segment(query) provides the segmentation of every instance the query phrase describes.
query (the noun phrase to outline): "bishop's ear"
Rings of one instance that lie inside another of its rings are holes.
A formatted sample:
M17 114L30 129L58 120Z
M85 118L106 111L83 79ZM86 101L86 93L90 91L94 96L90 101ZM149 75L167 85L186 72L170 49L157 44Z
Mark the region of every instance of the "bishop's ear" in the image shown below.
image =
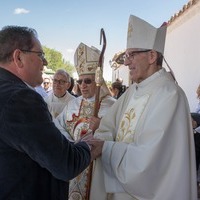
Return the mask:
M156 51L152 50L148 52L149 54L149 63L152 64L156 62L158 57L158 53Z

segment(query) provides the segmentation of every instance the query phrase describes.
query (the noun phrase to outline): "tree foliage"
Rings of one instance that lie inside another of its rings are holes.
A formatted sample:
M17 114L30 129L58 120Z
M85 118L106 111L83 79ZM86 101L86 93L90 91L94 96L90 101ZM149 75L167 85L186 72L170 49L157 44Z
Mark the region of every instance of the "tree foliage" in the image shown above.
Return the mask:
M53 70L55 71L59 69L65 69L72 77L73 72L75 72L76 71L74 66L68 61L65 61L65 59L63 59L63 55L58 51L54 49L51 49L45 46L43 46L44 54L45 52L45 57L48 62L48 66L47 66L48 68Z

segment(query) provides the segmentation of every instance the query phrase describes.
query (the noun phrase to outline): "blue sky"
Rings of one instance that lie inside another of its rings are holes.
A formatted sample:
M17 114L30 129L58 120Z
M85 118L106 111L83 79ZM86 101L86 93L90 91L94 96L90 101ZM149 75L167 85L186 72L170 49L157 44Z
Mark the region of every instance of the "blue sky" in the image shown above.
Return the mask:
M100 29L104 28L107 40L107 47L105 52L104 75L106 80L111 80L111 69L109 63L115 53L125 49L126 45L126 41L128 21L130 14L135 15L147 21L155 27L159 27L163 22L168 20L184 6L190 0L124 0L122 1L112 0L35 0L6 0L1 4L0 11L0 28L7 25L13 25L28 26L36 29L38 33L41 44L61 52L66 60L70 61L73 65L73 56L76 48L81 41L89 46L94 46L101 50L102 46L100 44Z

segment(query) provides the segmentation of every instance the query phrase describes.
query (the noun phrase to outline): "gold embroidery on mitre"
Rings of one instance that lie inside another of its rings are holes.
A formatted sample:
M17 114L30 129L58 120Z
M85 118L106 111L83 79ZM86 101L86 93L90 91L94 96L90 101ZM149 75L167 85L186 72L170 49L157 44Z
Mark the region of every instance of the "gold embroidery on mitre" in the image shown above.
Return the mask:
M84 48L86 47L82 46L79 46L77 54L77 58L78 62L79 63L77 67L76 66L77 72L78 74L82 74L84 71L85 64L86 60L85 57L86 57Z
M129 21L128 32L127 36L128 38L132 37L133 29L133 27L131 23Z
M124 114L120 123L118 132L116 137L116 141L121 141L125 142L130 143L134 141L134 136L137 124L138 123L143 112L145 108L149 98L149 95L143 95L145 96L138 97L134 97L129 104Z
M77 49L76 57L77 59L75 65L78 75L87 74L95 74L95 72L98 66L98 62L100 54L100 53L93 49L81 43Z

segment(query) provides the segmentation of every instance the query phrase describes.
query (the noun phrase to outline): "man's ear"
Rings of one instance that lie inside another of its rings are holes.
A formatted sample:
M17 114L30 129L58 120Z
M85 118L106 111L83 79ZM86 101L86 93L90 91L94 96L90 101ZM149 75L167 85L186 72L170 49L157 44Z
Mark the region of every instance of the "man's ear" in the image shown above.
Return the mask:
M156 51L152 50L149 52L149 63L152 64L156 62L158 55L158 53Z
M13 53L13 59L14 63L19 67L22 67L22 63L21 52L19 49L16 49Z

